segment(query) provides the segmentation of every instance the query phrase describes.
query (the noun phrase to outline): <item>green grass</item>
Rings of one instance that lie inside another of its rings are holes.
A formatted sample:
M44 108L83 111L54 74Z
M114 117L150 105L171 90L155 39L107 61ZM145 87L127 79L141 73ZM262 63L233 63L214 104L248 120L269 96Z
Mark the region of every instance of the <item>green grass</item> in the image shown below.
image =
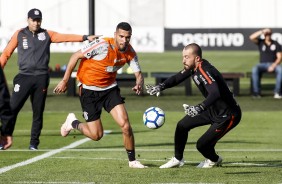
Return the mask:
M127 157L122 144L121 131L109 115L104 111L102 115L104 130L113 130L110 134L105 135L99 142L89 141L71 149L67 149L31 164L15 168L0 174L0 183L124 183L219 183L271 183L275 184L282 183L282 174L281 114L282 110L281 101L272 99L271 92L267 92L263 98L254 101L249 95L249 80L244 78L241 82L241 95L236 97L243 111L242 121L237 127L221 139L215 149L224 159L223 167L208 169L198 169L194 167L204 159L195 147L196 142L208 127L206 126L194 129L189 132L189 137L184 155L186 163L182 168L167 169L163 170L158 168L172 156L174 147L173 142L174 132L176 124L184 115L182 107L183 103L194 105L200 102L203 98L195 88L193 88L194 95L189 97L185 96L183 87L178 87L165 91L161 97L145 96L136 96L127 88L122 88L122 95L126 97L126 105L135 135L136 149L136 158L150 167L146 169L130 169L127 165ZM32 114L29 100L25 105L19 115L14 134L14 143L11 149L4 151L0 151L0 170L7 167L64 147L84 138L79 132L72 132L67 138L61 138L59 130L61 124L65 119L68 112L75 112L78 118L82 121L80 105L78 97L69 97L65 95L54 95L50 92L59 80L52 78L51 82L44 115L44 125L40 139L39 151L28 151ZM257 61L257 52L229 52L207 52L205 57L222 71L248 72ZM163 54L147 53L140 53L139 58L144 72L159 71L174 71L182 69L181 58L181 52L169 52ZM159 106L166 112L166 121L163 127L157 130L151 130L145 127L142 122L142 115L145 109L151 106ZM10 85L13 78L17 71L15 60L11 60L5 69L5 73ZM51 67L57 63L64 64L71 54L52 54ZM153 79L149 77L144 83L154 83Z

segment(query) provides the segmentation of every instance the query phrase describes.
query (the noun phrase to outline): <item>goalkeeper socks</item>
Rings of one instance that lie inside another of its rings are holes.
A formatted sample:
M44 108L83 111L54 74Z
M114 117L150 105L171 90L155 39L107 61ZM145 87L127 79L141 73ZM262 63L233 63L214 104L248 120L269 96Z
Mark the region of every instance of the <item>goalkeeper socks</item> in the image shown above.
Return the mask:
M81 122L77 120L75 120L72 122L72 126L74 129L78 129L78 127Z
M135 157L135 150L126 150L127 152L129 161L133 161L136 160Z

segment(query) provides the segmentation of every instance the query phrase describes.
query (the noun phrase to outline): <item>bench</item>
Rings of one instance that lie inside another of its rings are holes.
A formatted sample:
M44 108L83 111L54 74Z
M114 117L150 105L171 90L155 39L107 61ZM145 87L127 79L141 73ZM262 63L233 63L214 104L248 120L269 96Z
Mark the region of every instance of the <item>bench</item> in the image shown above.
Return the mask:
M274 79L274 84L271 84L272 89L271 89L273 92L276 80L276 75L273 71L273 73L264 72L266 73L261 73L260 78L260 79L263 78ZM250 94L253 94L253 89L252 76L252 72L247 72L246 75L247 78L250 78ZM260 83L262 85L259 87L263 88L264 86L266 89L266 85L269 89L270 86L269 85ZM282 93L282 88L281 91Z
M130 74L124 73L122 74L117 74L116 80L119 86L122 87L131 87L135 86L136 82L136 79L134 74ZM76 90L77 92L76 79L76 72L72 72L72 73L67 85L67 96L75 96L77 95ZM63 78L64 74L64 72L50 72L50 78ZM144 78L148 76L148 73L144 72L142 72Z
M122 87L134 87L136 84L136 79L134 74L123 73L121 74L117 74L116 80L119 86ZM144 78L148 77L148 73L144 72L142 72L142 74Z
M240 94L240 78L245 77L245 74L243 73L228 72L225 72L221 73L223 77L226 81L228 85L232 87L233 93L236 96ZM156 85L163 82L168 78L177 73L173 72L153 72L152 71L151 76L155 78L155 83ZM192 95L192 89L191 78L188 78L180 84L178 85L184 85L185 89L185 95L188 96Z

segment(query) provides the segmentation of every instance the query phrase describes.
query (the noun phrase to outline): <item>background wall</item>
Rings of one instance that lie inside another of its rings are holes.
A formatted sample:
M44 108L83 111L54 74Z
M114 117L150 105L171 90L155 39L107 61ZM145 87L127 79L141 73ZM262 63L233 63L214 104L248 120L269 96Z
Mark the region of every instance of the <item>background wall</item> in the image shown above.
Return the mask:
M147 52L151 51L160 52L164 51L164 28L173 29L193 29L200 28L204 29L221 28L261 28L265 27L276 28L282 28L282 23L281 19L282 11L278 9L282 6L282 0L196 0L117 0L95 0L95 25L95 33L107 36L112 36L116 25L122 21L128 21L133 27L133 32L132 43L135 47L137 51L142 51ZM27 12L32 8L39 8L43 14L43 22L42 27L60 32L83 34L88 34L88 0L10 0L0 0L0 51L4 48L15 30L26 26ZM77 50L81 44L53 44L52 51L62 51L71 52Z

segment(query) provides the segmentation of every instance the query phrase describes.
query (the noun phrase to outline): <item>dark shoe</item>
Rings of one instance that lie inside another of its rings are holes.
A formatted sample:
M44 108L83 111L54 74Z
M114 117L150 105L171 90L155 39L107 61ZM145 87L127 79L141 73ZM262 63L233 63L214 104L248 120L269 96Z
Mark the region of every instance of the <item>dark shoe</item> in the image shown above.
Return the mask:
M38 147L33 145L30 145L29 148L29 150L35 151L38 150Z
M261 98L261 95L259 93L255 93L251 96L255 99L257 99Z

